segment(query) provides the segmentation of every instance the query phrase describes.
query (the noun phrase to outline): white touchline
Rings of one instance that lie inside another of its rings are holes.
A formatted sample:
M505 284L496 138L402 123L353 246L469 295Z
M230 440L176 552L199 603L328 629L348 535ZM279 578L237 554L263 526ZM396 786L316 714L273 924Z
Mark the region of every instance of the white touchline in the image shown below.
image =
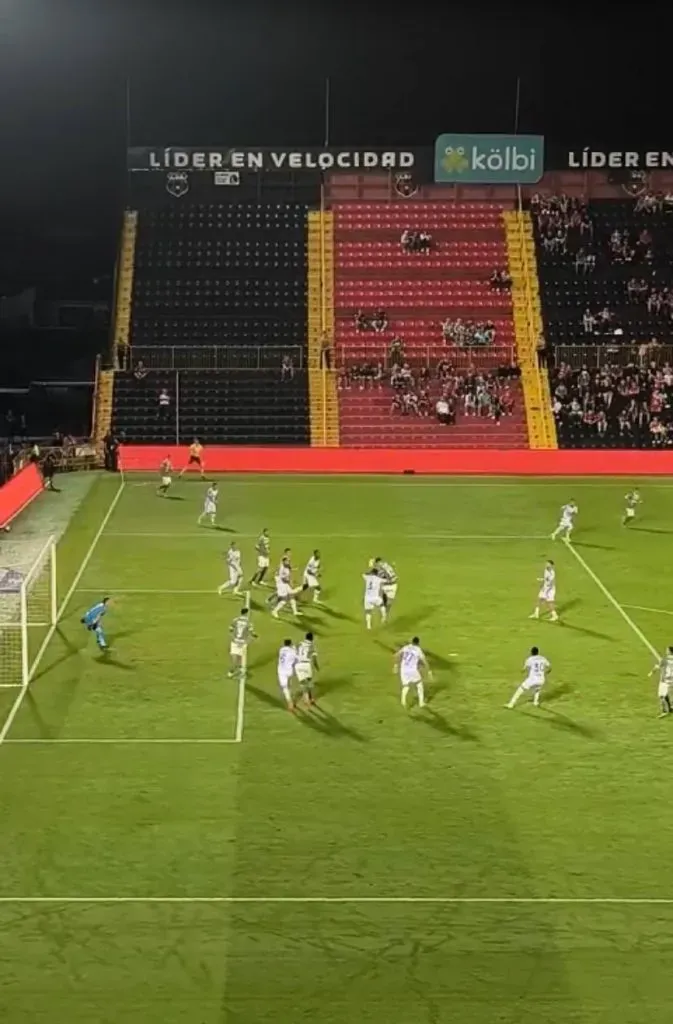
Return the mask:
M72 745L193 745L225 745L241 742L234 738L203 738L199 737L189 738L152 737L148 738L103 737L99 738L58 737L16 738L7 737L4 741L5 745L47 745L51 744Z
M582 556L576 549L573 544L566 541L565 546L571 553L587 574L594 582L624 620L641 642L656 659L660 657L659 653L636 624L634 622L625 610L623 606L619 603Z
M459 904L510 905L543 904L562 905L673 905L673 898L655 897L479 897L347 896L340 897L282 896L108 896L0 896L0 904L211 904L332 904L336 905L385 904L417 904L454 905Z
M422 534L400 533L386 533L386 537L392 538L396 537L414 540L477 541L517 541L548 540L548 534L527 535L511 534L460 534L439 532ZM116 532L109 531L106 536L112 538L126 538L193 539L212 539L223 540L222 532L204 530L200 532L130 532L126 531ZM381 532L359 533L352 532L342 533L324 533L300 534L287 530L287 538L297 540L348 539L357 540L380 539ZM256 539L259 534L243 533L232 531L231 535L239 539Z
M624 604L623 607L628 609L641 611L658 614L673 616L673 611L643 606L640 606L628 604Z
M56 615L56 621L49 629L32 665L30 677L17 696L0 731L0 746L4 743L26 695L30 682L42 659L52 639L60 621L94 553L100 539L117 505L125 487L125 481L122 476L120 484L72 582Z

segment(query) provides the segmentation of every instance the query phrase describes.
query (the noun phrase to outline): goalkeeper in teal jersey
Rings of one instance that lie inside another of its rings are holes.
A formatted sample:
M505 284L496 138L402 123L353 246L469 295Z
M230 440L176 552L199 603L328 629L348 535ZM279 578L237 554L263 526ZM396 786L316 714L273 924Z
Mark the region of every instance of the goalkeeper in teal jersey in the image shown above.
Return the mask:
M110 599L106 597L89 609L81 619L81 623L90 631L94 633L98 648L102 651L108 650L108 646L104 631L101 622L103 617L107 611Z

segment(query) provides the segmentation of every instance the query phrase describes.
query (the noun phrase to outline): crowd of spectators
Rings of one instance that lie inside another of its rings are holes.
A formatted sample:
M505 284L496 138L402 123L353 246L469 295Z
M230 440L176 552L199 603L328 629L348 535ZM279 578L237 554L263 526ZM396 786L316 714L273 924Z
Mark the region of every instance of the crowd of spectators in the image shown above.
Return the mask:
M512 284L512 279L509 273L506 269L495 269L492 273L489 279L489 286L491 290L499 292L506 292L511 290Z
M625 447L673 447L673 366L667 362L660 366L656 362L623 365L608 365L590 371L586 365L578 370L562 362L550 375L553 409L560 437L573 445Z
M433 247L432 235L425 231L413 231L405 228L400 238L400 244L404 253L418 253L427 254L431 252Z
M357 310L354 318L357 331L373 331L377 333L382 333L388 328L388 320L387 313L383 310L379 309L367 314L362 310Z
M442 335L445 342L454 344L460 348L468 348L485 347L495 343L496 329L492 321L480 321L464 320L460 318L447 318L441 325Z

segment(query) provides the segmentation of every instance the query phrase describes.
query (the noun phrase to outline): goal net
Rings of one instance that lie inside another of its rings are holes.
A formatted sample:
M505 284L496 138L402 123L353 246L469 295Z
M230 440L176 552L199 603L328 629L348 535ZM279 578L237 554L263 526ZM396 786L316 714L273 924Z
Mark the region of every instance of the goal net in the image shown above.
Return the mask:
M0 688L28 686L39 653L57 619L56 554L55 540L52 536L44 546L29 569L25 572L20 569L0 566Z

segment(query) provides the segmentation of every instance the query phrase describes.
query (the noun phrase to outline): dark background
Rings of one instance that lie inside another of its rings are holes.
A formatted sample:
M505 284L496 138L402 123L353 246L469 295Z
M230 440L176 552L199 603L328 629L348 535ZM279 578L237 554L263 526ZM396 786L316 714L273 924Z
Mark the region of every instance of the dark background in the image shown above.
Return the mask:
M0 294L11 294L31 284L58 294L91 279L102 294L109 286L124 195L126 144L322 145L325 132L325 77L331 79L330 143L345 146L428 146L443 131L514 131L517 77L521 84L518 129L546 135L548 163L562 159L567 148L673 149L669 46L671 19L666 6L501 6L485 4L327 4L156 2L49 0L0 0Z

